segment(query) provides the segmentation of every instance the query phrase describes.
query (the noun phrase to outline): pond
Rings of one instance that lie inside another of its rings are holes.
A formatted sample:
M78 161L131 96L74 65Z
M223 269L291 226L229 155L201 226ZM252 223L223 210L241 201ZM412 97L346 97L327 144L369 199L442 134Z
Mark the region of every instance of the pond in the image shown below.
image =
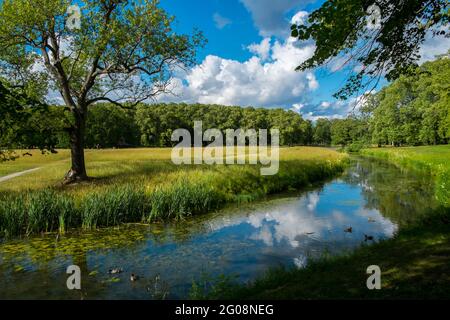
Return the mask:
M194 280L211 279L223 275L242 282L251 281L272 267L283 266L302 268L312 259L326 255L344 253L362 245L369 245L373 242L393 236L398 228L415 220L429 209L437 206L433 197L433 185L430 177L399 169L389 164L369 159L353 158L350 166L340 177L297 194L278 195L257 203L229 207L219 212L189 219L180 223L144 225L135 224L89 232L73 231L61 236L54 234L4 241L0 245L0 299L178 299L187 297ZM66 268L71 264L79 265L82 273L81 284L83 289L71 291L66 288ZM132 272L140 277L136 282L129 281ZM112 274L108 272L114 268L121 269L120 273Z

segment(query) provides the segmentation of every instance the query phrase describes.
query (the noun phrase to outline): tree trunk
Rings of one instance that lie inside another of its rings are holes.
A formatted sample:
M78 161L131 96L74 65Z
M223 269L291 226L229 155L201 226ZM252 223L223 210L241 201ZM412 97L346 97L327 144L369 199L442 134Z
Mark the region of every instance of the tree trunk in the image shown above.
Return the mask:
M83 181L88 179L86 172L84 153L85 118L84 113L82 112L75 112L75 123L70 132L71 154L71 168L65 177L64 182L67 184L74 183L79 181Z

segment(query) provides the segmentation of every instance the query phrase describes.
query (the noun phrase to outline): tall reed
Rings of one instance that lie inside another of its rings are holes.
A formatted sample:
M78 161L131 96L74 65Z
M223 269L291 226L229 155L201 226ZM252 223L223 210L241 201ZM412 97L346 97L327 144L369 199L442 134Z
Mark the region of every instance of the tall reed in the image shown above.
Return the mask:
M79 216L73 201L69 196L59 193L51 189L46 189L34 192L29 192L16 196L9 196L0 202L0 232L3 236L8 237L23 234L29 234L42 232L63 231L69 227L74 227L78 225Z
M82 218L82 224L83 228L88 229L99 227L115 226L122 223L142 221L148 209L148 198L144 192L144 188L137 186L128 185L108 189L108 190L91 194L84 198L81 206Z
M156 189L151 195L151 208L150 213L147 218L147 221L151 221L157 219L174 219L179 220L185 217L208 212L218 208L225 202L224 197L212 187L204 183L191 183L184 179L170 186Z

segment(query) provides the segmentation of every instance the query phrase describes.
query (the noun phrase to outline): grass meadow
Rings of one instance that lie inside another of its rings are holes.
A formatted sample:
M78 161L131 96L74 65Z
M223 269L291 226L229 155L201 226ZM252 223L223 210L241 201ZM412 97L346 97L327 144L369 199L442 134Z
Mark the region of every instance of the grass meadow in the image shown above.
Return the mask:
M274 193L305 187L331 177L344 169L347 157L330 149L306 147L280 148L280 169L278 175L268 176L260 176L260 165L174 165L171 161L171 149L131 149L109 150L86 150L87 171L92 180L75 185L65 186L61 184L62 178L70 166L69 152L61 149L57 154L43 155L34 150L31 157L22 157L12 162L0 164L2 175L38 167L40 170L0 183L0 235L6 237L43 232L63 231L68 229L81 227L86 229L113 226L123 223L136 222L150 223L155 220L178 219L219 209L228 203L249 202Z

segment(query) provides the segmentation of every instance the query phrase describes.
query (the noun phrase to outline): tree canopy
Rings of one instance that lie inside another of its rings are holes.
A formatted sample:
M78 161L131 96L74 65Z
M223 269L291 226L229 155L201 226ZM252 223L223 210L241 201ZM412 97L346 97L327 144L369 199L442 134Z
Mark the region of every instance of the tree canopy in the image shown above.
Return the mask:
M10 160L15 158L16 155L11 149L25 146L39 148L42 150L49 150L53 151L57 140L54 134L56 131L55 123L50 123L41 115L48 113L48 106L32 97L31 97L21 88L15 88L0 78L0 161Z
M370 95L357 112L344 119L333 120L331 127L332 144L347 146L354 145L356 149L361 146L373 144L380 146L386 145L399 146L432 145L450 143L450 87L448 79L450 79L450 58L442 57L434 61L425 63L409 75L403 75L374 95Z
M448 143L450 136L450 87L449 83L450 75L450 58L441 58L436 61L426 63L416 70L412 75L402 76L377 94L372 109L372 116L368 123L373 143L397 145L443 144Z
M292 25L292 36L301 40L314 39L316 46L313 56L298 66L297 70L304 70L326 64L330 59L341 55L345 64L353 61L357 71L350 75L347 84L334 95L339 98L344 99L350 96L362 88L374 89L379 78L384 75L388 80L395 80L403 74L408 74L420 58L418 52L428 34L433 35L449 36L448 25L449 19L448 0L336 0L324 2L322 6L311 14L306 25Z

